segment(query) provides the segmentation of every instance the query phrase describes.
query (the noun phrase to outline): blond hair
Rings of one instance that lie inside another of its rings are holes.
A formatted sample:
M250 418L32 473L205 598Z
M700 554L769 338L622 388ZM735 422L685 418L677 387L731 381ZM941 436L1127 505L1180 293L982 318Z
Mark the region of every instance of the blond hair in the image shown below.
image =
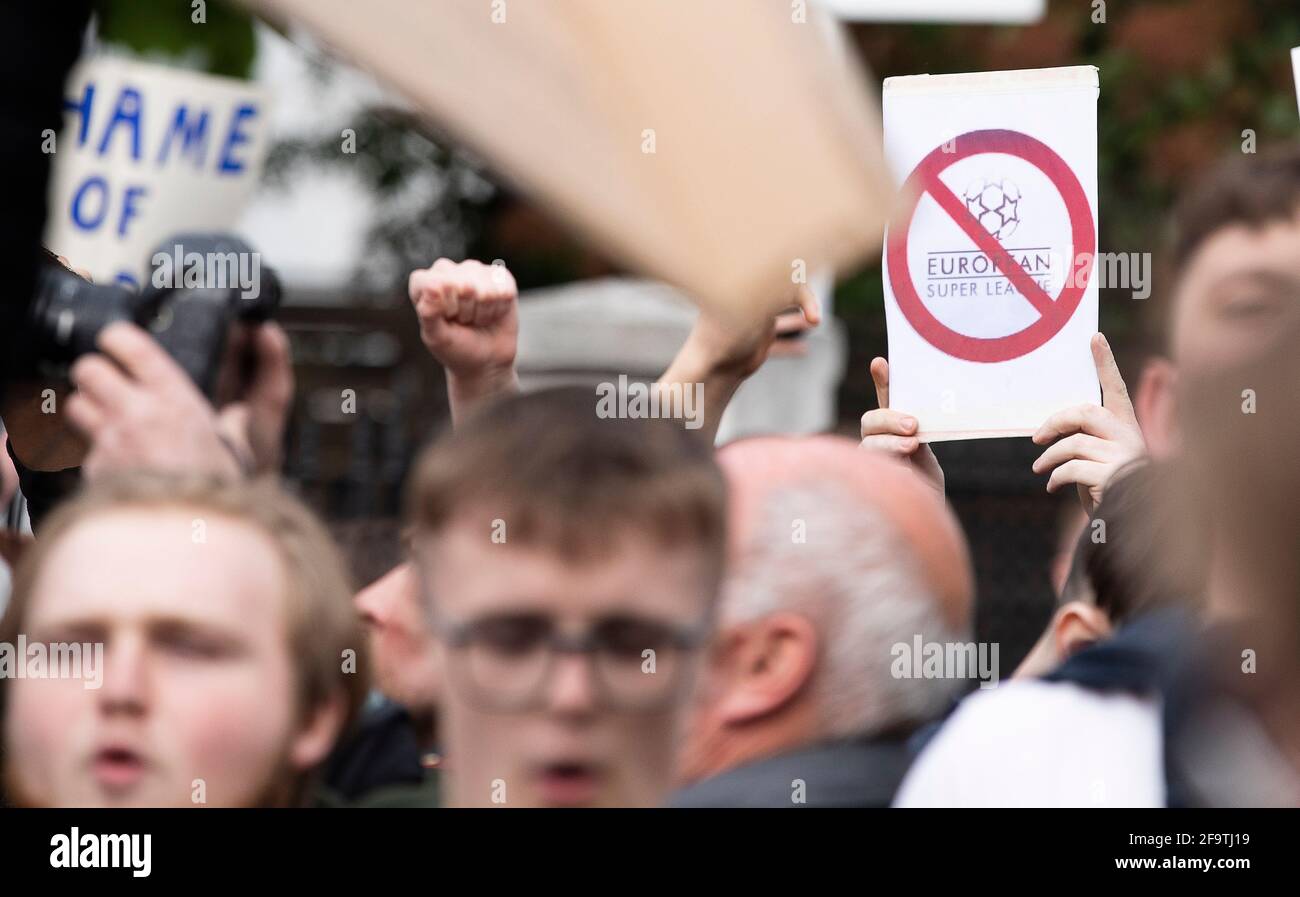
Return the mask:
M341 698L344 708L342 732L356 719L369 688L369 660L364 633L352 603L352 588L343 562L328 533L312 511L270 479L235 482L191 474L133 472L99 480L56 509L44 523L37 541L24 555L15 572L10 603L0 623L0 642L14 642L25 622L37 580L51 552L77 525L99 515L130 509L185 509L219 516L253 527L268 539L282 563L288 592L286 599L290 651L296 682L296 705L302 722L329 701ZM356 662L351 672L345 672L343 660L350 650ZM3 710L3 693L0 689L0 714Z

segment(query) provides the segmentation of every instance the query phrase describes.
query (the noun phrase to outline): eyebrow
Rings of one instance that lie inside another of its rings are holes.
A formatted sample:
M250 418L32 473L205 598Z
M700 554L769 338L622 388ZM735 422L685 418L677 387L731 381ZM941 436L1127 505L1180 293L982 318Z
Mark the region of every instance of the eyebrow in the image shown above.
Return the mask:
M246 641L244 631L215 622L171 616L152 616L144 619L143 627L149 637L182 633L197 633L210 638L215 638L232 645L240 644ZM42 632L72 633L87 641L104 641L114 626L108 618L101 617L71 618L45 621L31 627L31 632L38 635Z
M1213 285L1213 290L1218 291L1238 284L1242 281L1249 281L1281 291L1294 292L1300 298L1300 276L1284 273L1275 269L1265 268L1252 268L1242 271L1238 271L1227 274L1215 281Z

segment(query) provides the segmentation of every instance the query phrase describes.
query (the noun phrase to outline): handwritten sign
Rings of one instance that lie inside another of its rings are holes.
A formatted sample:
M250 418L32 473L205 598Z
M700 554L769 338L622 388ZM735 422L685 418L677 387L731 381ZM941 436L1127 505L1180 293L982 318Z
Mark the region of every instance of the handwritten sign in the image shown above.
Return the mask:
M66 256L76 267L88 269L97 281L139 287L147 276L150 251L174 233L231 229L258 182L269 143L266 92L245 82L115 58L92 58L75 68L65 89L65 127L52 141L54 161L46 242L56 253Z

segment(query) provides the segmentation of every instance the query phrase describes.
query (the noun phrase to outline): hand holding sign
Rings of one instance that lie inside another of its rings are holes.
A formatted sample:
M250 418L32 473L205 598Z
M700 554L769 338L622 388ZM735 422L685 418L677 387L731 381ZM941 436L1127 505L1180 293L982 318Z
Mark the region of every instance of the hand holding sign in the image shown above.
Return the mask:
M918 421L913 417L889 407L889 364L884 358L876 357L871 363L870 370L876 391L879 408L865 413L861 420L861 448L886 452L906 461L943 495L945 487L945 478L941 467L929 445L920 441L917 435Z
M1050 416L1033 436L1033 442L1042 445L1055 441L1033 464L1033 471L1040 474L1052 470L1046 490L1053 493L1068 483L1076 483L1084 510L1091 513L1100 502L1106 485L1117 470L1146 453L1146 446L1127 389L1108 342L1099 332L1092 338L1091 348L1102 390L1103 405L1083 404L1064 409Z

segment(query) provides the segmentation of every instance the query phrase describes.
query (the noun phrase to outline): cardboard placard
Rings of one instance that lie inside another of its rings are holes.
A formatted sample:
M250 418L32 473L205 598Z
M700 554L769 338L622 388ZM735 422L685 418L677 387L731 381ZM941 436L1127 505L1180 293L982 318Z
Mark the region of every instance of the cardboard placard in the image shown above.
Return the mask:
M273 20L300 23L340 53L402 92L434 123L468 146L536 200L623 264L674 284L696 300L728 314L767 313L789 302L793 280L806 271L846 268L878 251L890 194L866 77L841 41L840 26L814 4L793 6L784 0L550 0L546 2L431 0L244 0Z

